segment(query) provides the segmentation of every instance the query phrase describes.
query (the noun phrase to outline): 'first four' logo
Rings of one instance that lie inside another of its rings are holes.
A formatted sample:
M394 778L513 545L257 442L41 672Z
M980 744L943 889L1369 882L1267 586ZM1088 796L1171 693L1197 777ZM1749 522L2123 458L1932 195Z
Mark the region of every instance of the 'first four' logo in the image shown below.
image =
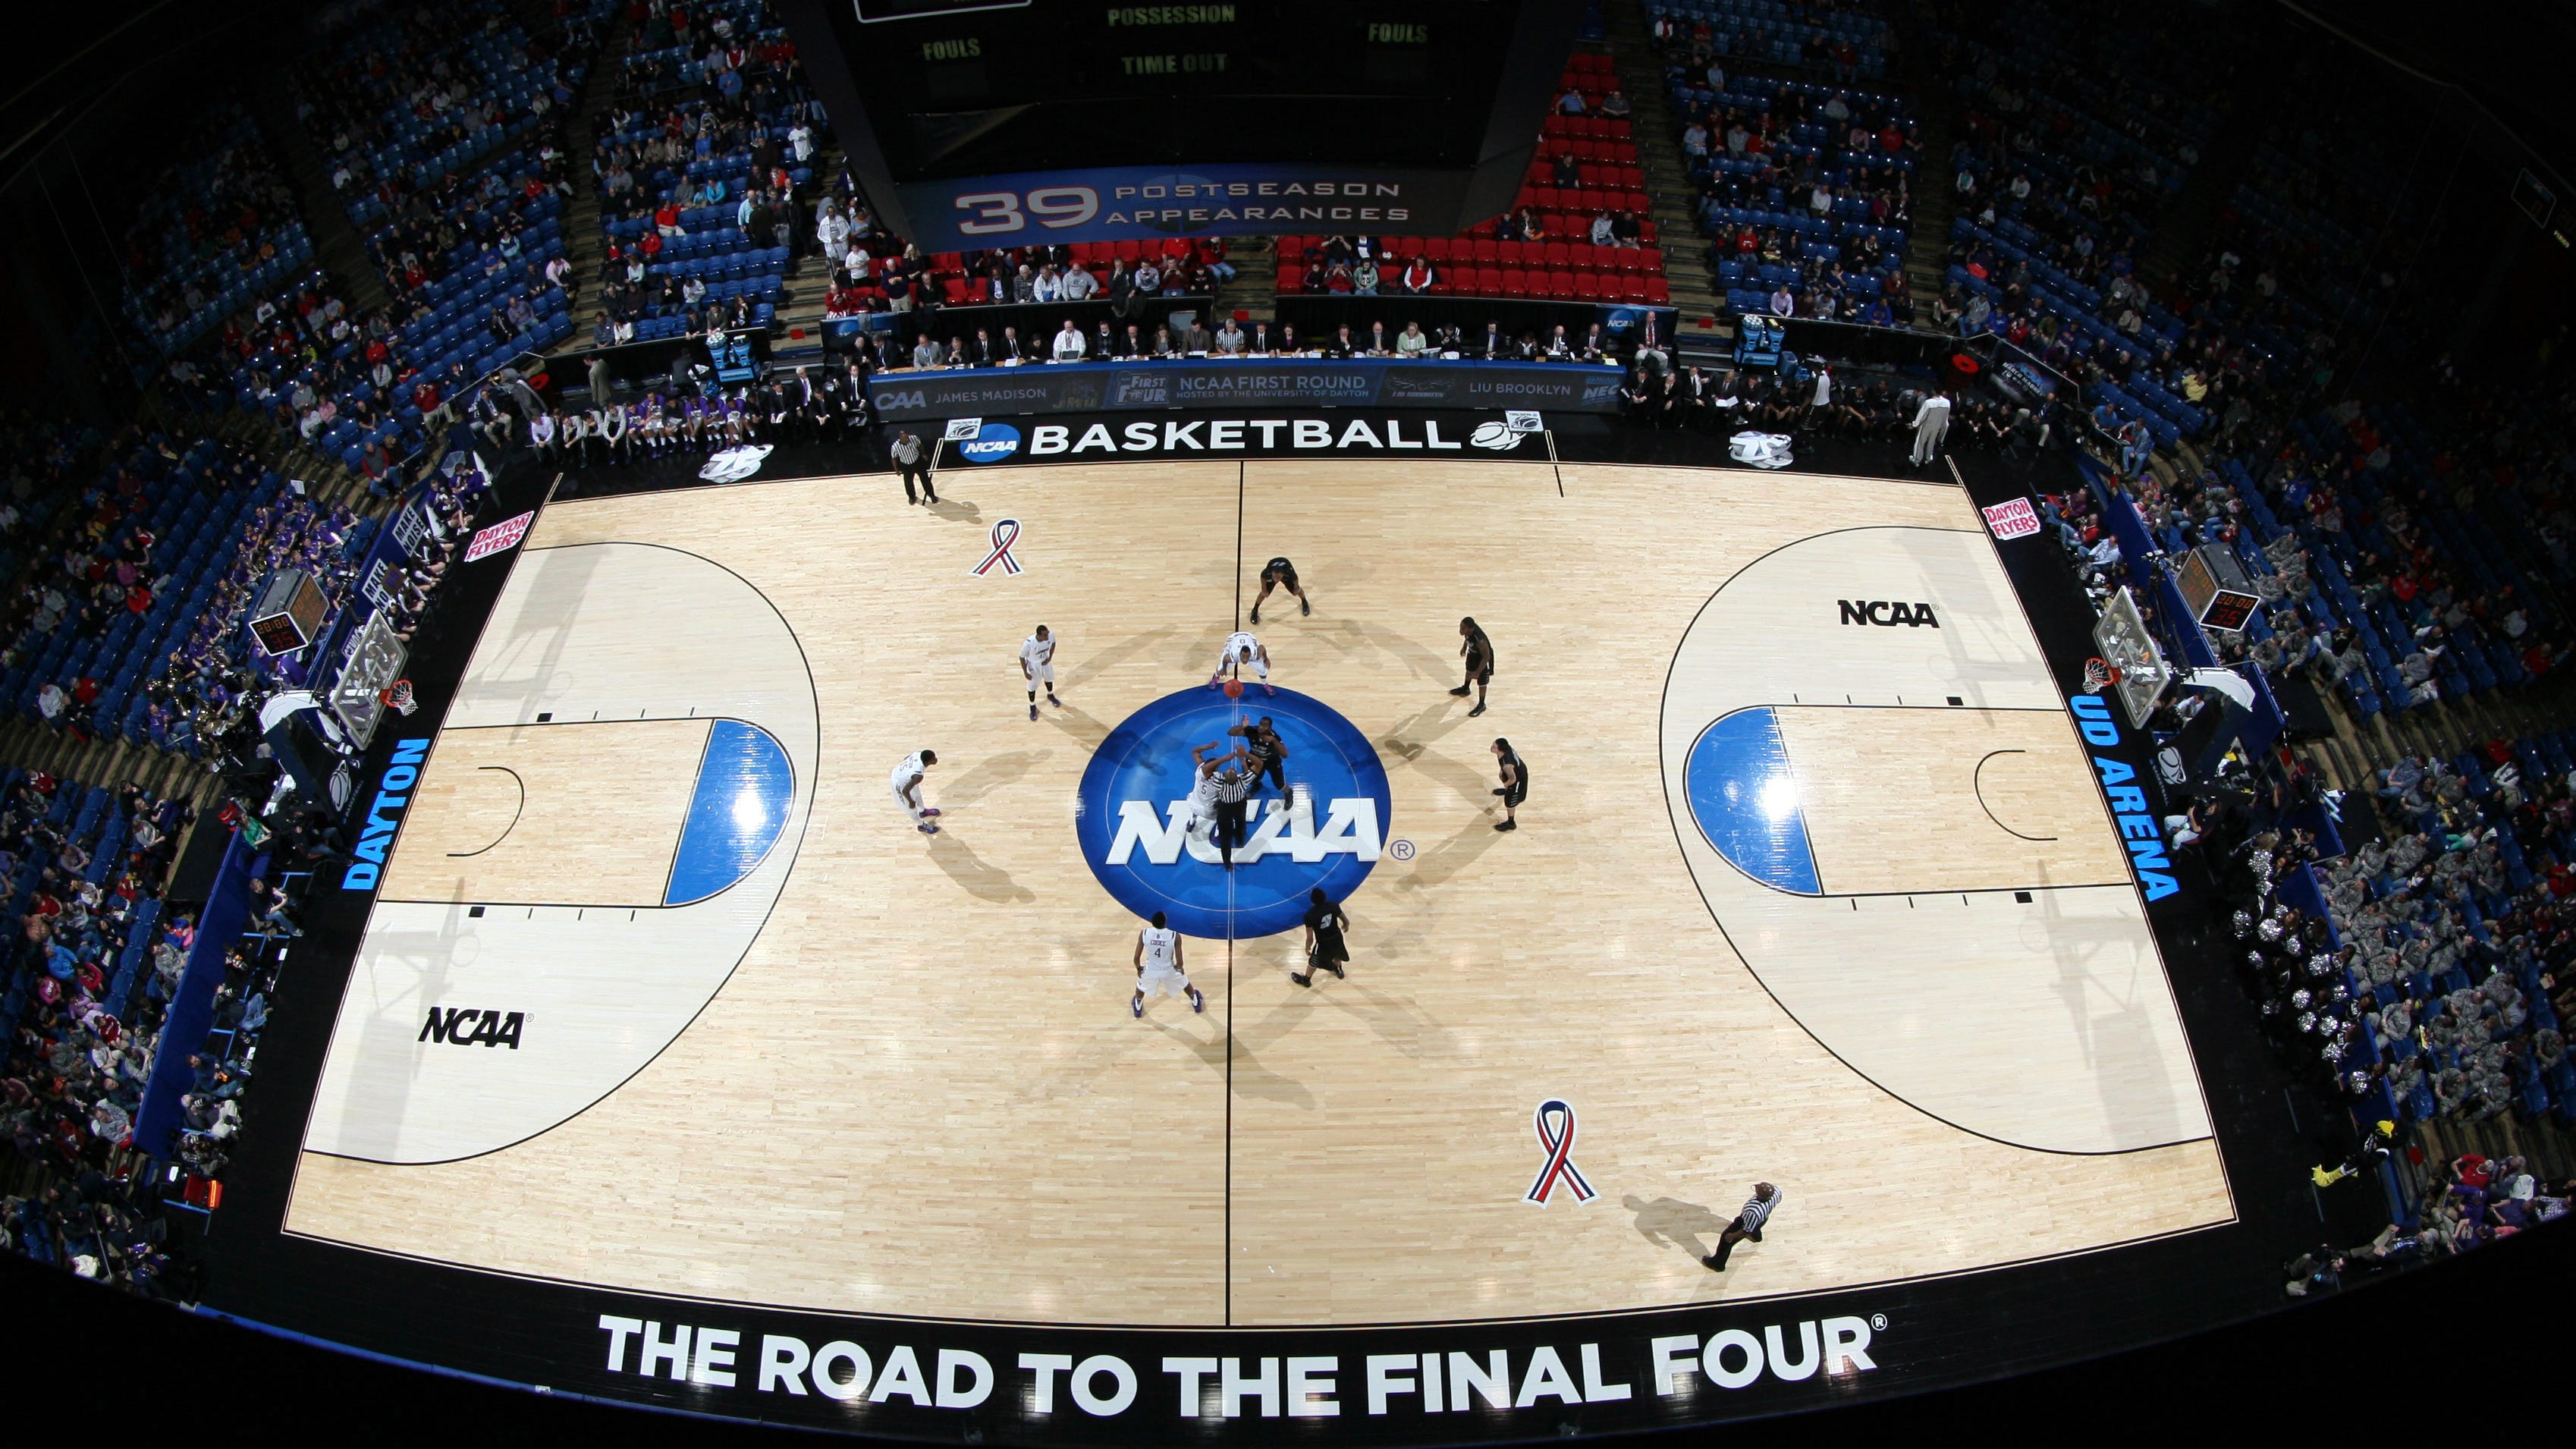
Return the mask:
M375 889L426 755L429 740L417 737L398 742L365 817L361 836L352 853L355 858L344 873L342 888L349 890Z

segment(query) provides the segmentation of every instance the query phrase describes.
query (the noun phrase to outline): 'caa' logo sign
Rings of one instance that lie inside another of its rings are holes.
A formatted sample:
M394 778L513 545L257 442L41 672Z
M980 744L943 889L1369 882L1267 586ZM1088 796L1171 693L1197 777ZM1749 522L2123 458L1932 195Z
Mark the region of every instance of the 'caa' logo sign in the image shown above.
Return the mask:
M1015 427L1005 424L985 423L975 438L959 444L959 451L969 462L982 463L1005 459L1019 450L1022 436Z
M1076 826L1083 857L1111 895L1142 918L1162 910L1173 927L1192 936L1215 939L1265 937L1301 925L1312 888L1343 901L1365 880L1380 856L1390 817L1387 775L1372 745L1349 721L1319 701L1290 690L1233 701L1201 687L1156 700L1123 722L1095 752L1082 780ZM1292 799L1264 778L1245 803L1245 827L1235 845L1230 873L1213 833L1193 820L1194 746L1220 756L1244 742L1228 729L1267 717L1287 748L1285 771Z

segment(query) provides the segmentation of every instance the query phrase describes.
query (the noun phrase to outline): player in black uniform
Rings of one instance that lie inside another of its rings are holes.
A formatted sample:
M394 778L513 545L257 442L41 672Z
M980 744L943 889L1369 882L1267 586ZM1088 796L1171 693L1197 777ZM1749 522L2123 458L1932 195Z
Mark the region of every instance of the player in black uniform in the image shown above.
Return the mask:
M1243 737L1248 766L1256 788L1265 774L1278 789L1284 807L1293 808L1293 794L1284 777L1284 762L1289 752L1269 717L1264 716L1256 723L1240 724L1229 729L1228 734Z
M1310 908L1304 917L1308 968L1304 973L1292 973L1291 980L1302 987L1311 987L1314 974L1327 969L1338 978L1346 979L1344 964L1349 958L1343 934L1349 923L1339 906L1319 887L1310 890Z
M1311 605L1300 587L1295 567L1286 557L1274 557L1261 570L1261 592L1256 598L1250 613L1250 623L1260 623L1260 604L1270 596L1274 588L1282 588L1300 601L1302 615L1311 615Z
M1511 831L1517 828L1514 813L1516 806L1526 800L1528 785L1528 770L1506 738L1496 737L1490 751L1497 757L1502 785L1491 793L1503 798L1507 817L1493 827L1499 831Z
M1473 691L1477 697L1477 704L1470 712L1470 718L1482 715L1487 710L1486 689L1492 675L1494 656L1489 638L1472 617L1464 617L1459 627L1462 640L1461 652L1465 661L1465 682L1449 691L1452 696L1464 697Z

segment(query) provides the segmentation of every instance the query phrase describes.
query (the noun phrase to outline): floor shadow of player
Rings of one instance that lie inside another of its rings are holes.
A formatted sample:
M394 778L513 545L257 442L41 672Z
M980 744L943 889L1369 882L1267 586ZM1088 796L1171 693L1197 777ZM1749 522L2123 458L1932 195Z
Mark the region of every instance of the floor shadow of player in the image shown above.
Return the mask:
M941 792L941 803L973 803L1022 778L1037 764L1046 759L1051 752L1039 750L1034 752L1014 751L991 756L970 768Z
M1107 737L1110 730L1095 717L1077 707L1069 705L1059 710L1048 711L1043 717L1071 737L1088 752L1095 752Z
M1230 1045L1223 1032L1204 1040L1181 1027L1157 1020L1153 1023L1158 1031L1180 1043L1222 1077L1231 1067L1231 1087L1237 1095L1255 1099L1286 1102L1302 1109L1312 1110L1317 1102L1302 1084L1281 1076L1261 1064L1252 1050L1248 1031L1237 1031ZM1266 1033L1265 1043L1285 1034L1285 1027Z
M1171 625L1131 635L1086 655L1080 664L1067 671L1063 687L1067 692L1082 687L1115 666L1174 636L1179 631Z
M1453 1057L1457 1054L1454 1040L1446 1029L1412 1001L1362 984L1335 983L1316 997L1318 1003L1354 1017L1400 1055L1413 1060Z
M1445 658L1437 650L1408 634L1358 621L1349 621L1336 628L1319 632L1325 643L1346 654L1361 646L1383 651L1400 662L1416 677L1430 679L1464 674L1461 661L1453 655Z
M1622 1205L1634 1214L1635 1230L1657 1247L1677 1248L1700 1260L1708 1255L1731 1219L1723 1218L1709 1208L1664 1196L1647 1201L1633 1194L1623 1196Z
M1429 706L1388 729L1376 742L1383 751L1399 758L1470 799L1492 788L1479 770L1432 751L1430 747L1466 722L1464 711L1452 712L1456 701L1444 699L1439 704Z
M954 499L942 499L929 506L930 511L945 521L980 524L982 520L978 506L973 503Z
M1036 900L1035 892L1017 884L1009 873L985 862L951 832L945 830L930 840L931 853L935 863L962 887L981 899L1004 902L1024 903Z
M1480 816L1436 847L1419 855L1412 869L1395 881L1395 890L1408 892L1442 884L1470 865L1502 838L1502 833L1491 828L1491 823Z

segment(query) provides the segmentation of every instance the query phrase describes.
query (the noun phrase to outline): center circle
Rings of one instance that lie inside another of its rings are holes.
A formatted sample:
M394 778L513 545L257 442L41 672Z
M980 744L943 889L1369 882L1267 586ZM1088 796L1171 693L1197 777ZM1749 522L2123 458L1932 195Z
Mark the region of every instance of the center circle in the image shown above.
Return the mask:
M1094 753L1081 781L1075 827L1084 859L1111 896L1143 919L1162 911L1174 929L1202 939L1255 938L1300 926L1316 887L1337 903L1347 899L1368 876L1381 853L1390 819L1389 779L1375 749L1353 723L1314 697L1284 689L1269 695L1253 684L1240 701L1203 687L1171 694L1143 706L1118 726ZM1291 805L1266 774L1254 783L1229 872L1214 832L1194 822L1195 746L1215 758L1246 742L1228 730L1267 717L1286 749L1284 769Z

